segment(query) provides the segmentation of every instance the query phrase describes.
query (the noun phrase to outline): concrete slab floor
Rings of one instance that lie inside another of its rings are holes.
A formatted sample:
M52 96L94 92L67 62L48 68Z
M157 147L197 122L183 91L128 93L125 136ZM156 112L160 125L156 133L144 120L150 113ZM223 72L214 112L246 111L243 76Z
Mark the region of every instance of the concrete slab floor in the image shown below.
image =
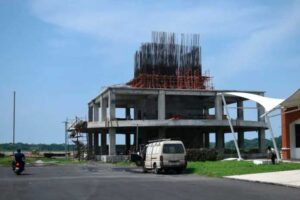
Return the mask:
M258 182L275 184L287 186L300 188L300 170L290 170L290 171L270 172L266 173L252 174L243 175L227 176L225 178L240 180L242 180L254 182Z

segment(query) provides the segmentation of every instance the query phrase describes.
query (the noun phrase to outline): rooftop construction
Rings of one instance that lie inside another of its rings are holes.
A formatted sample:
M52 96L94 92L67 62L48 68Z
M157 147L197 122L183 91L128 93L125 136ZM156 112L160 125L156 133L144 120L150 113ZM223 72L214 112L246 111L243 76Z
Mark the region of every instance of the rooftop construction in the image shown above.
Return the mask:
M145 43L141 45L140 50L135 53L134 79L129 82L128 85L138 88L161 88L184 89L213 89L211 82L211 77L202 74L201 55L201 48L199 44L199 35L195 34L191 35L187 35L181 34L180 41L180 45L178 42L178 37L175 33L153 32L152 35L152 43Z
M209 148L211 134L215 135L216 149L224 150L224 134L230 133L229 123L224 112L224 104L219 93L234 92L246 92L263 96L265 92L257 91L214 90L211 81L211 77L202 73L201 50L199 43L199 35L187 35L181 34L179 38L175 33L152 32L152 43L144 43L135 54L134 78L125 85L107 87L88 103L88 123L76 123L69 130L73 132L74 139L78 134L87 133L87 149L89 158L93 158L101 155L101 159L110 159L120 154L126 154L131 150L138 150L140 144L146 144L148 140L163 138L176 138L182 140L187 148L197 148L204 147ZM265 112L264 108L257 103L256 108L258 116L255 120L245 120L243 103L246 99L225 94L226 104L236 104L236 118L231 120L234 130L238 132L238 145L243 148L244 132L251 131L257 132L260 152L265 152L265 131L268 127L264 119L258 117ZM124 150L117 150L116 143L116 134L124 134L126 144ZM122 117L117 116L117 111L123 113ZM99 134L101 134L101 141L99 146Z

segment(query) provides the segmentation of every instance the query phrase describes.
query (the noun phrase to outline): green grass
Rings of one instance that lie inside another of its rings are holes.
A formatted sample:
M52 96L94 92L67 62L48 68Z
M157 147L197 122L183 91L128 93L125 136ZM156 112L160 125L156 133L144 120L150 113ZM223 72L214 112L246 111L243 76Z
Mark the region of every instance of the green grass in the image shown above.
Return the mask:
M190 173L207 176L220 177L234 175L238 175L256 173L272 172L279 171L291 170L300 169L300 163L281 163L273 165L271 164L260 165L256 165L251 162L247 161L208 161L206 162L188 162L187 171Z
M120 167L133 167L137 165L133 162L129 161L120 161L122 162L117 162L113 164Z
M40 160L44 162L46 164L73 164L80 163L84 163L87 161L80 161L71 159L59 158L54 158L36 157L27 157L25 161L26 161L26 164L33 164L35 161ZM0 159L0 166L10 166L12 161L12 158L10 156L6 156L1 158Z

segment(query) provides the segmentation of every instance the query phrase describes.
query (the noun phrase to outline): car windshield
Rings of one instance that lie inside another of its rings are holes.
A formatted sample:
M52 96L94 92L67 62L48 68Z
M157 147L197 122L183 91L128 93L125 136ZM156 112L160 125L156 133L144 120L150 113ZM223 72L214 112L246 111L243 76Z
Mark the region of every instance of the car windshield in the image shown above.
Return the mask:
M168 154L184 153L183 145L181 144L164 144L163 149L163 153Z

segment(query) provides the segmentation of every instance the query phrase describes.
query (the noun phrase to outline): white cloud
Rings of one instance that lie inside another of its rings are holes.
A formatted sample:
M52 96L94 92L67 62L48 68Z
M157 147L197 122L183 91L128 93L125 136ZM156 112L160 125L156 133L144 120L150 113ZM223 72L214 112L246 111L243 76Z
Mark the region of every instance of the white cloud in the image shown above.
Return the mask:
M216 5L201 3L195 3L193 6L185 5L184 1L163 1L142 3L138 1L117 1L117 3L112 3L112 1L85 1L81 0L77 1L70 0L66 1L56 0L34 0L31 5L32 11L37 17L46 22L60 27L64 29L71 30L86 34L103 41L109 41L112 43L125 46L128 44L139 44L140 42L149 41L150 32L154 30L165 31L170 31L180 33L200 33L202 38L208 41L207 43L217 41L224 44L215 47L213 54L209 55L204 59L207 65L205 68L210 68L214 76L221 78L231 77L242 71L249 70L256 70L264 67L264 58L272 59L271 53L273 48L276 48L293 34L299 34L300 16L299 5L293 5L285 6L280 10L266 6L254 3L249 6L228 2ZM111 48L117 48L117 45L111 45Z
M164 3L156 3L144 5L140 3L134 4L130 4L118 1L118 3L109 3L106 1L92 1L88 3L84 1L39 0L34 0L31 5L34 14L46 22L65 28L97 36L105 39L118 40L135 40L142 35L148 35L153 30L158 30L180 32L199 33L210 36L215 35L220 37L245 34L249 30L258 28L261 23L252 23L252 15L259 14L260 8L241 8L233 4L230 9L228 5L225 9L221 6L215 7L203 4L197 4L193 7L185 7L187 8L176 7L168 8L172 1L164 1ZM240 31L236 32L237 27Z

